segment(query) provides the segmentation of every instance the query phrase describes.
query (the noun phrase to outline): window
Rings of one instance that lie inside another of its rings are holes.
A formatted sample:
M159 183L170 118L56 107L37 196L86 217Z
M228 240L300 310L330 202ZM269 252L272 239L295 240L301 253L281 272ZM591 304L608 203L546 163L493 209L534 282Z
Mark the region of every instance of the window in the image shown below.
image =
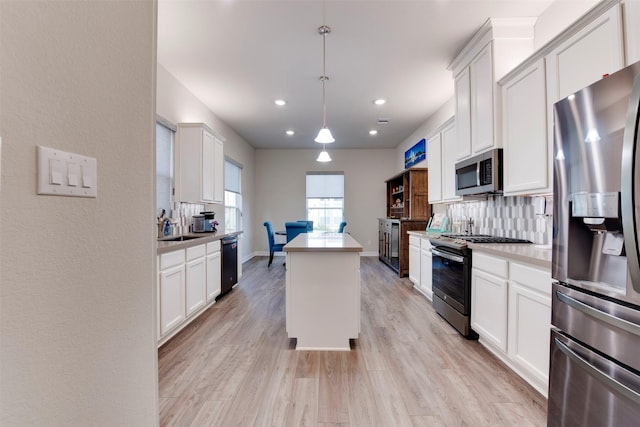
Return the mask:
M231 161L225 160L224 170L225 178L225 232L229 232L242 231L242 206L241 183L241 176L242 168L238 165Z
M158 215L164 209L168 218L172 209L174 180L173 167L174 138L175 127L162 119L158 118L156 125L156 200Z
M344 172L308 172L306 176L306 192L307 220L314 221L314 230L337 232L340 224L344 216Z

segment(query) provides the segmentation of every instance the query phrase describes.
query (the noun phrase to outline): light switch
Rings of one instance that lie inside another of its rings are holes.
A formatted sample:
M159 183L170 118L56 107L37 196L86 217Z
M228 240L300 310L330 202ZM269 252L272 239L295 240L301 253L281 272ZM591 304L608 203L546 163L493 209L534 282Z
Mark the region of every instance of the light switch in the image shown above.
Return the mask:
M91 173L91 168L87 165L82 165L82 184L83 188L91 188L93 185L93 179Z
M55 159L49 159L49 177L50 175L49 183L53 185L63 185L63 164L61 160Z
M80 170L80 166L76 163L71 162L67 164L68 173L67 174L68 181L68 185L73 187L77 187L78 185Z
M93 158L37 145L37 163L38 167L37 188L37 194L92 198L97 197L97 160Z

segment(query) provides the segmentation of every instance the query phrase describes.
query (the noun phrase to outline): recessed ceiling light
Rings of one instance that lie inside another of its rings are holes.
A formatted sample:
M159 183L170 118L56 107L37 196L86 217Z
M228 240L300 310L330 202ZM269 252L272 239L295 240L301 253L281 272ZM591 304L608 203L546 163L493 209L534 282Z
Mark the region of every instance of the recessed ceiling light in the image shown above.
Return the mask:
M384 99L376 99L374 102L375 105L384 105L387 101Z
M377 135L378 131L376 130L370 130L369 133L371 135Z
M286 133L287 135L291 136L295 134L296 133L292 130L287 130Z
M280 99L277 99L273 102L278 106L283 106L287 104L288 103L284 100Z

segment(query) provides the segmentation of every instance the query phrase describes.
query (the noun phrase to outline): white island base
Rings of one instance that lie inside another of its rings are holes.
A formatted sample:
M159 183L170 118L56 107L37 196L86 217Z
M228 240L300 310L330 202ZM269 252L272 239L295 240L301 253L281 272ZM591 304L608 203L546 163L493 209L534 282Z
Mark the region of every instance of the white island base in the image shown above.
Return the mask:
M350 339L357 339L360 331L360 253L363 247L348 234L332 233L307 233L299 235L283 248L287 252L286 269L286 328L289 338L297 338L296 350L329 350L346 351L350 350Z

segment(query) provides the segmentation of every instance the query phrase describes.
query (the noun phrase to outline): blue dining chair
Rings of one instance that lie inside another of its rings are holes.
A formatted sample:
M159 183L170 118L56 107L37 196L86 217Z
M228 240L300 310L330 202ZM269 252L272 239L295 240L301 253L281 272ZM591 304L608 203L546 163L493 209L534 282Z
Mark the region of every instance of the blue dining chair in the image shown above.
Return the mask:
M296 222L305 223L306 223L308 232L312 232L313 230L313 221L303 220L299 220Z
M303 233L307 233L308 227L306 223L302 222L286 222L285 225L287 237L287 242L289 242L299 234Z
M263 224L266 228L267 235L270 255L269 257L268 268L272 263L274 255L274 252L278 251L282 251L284 244L276 244L273 229L271 223L267 221Z
M346 221L342 221L340 224L338 233L343 233L344 231L344 229L347 224L347 222Z

